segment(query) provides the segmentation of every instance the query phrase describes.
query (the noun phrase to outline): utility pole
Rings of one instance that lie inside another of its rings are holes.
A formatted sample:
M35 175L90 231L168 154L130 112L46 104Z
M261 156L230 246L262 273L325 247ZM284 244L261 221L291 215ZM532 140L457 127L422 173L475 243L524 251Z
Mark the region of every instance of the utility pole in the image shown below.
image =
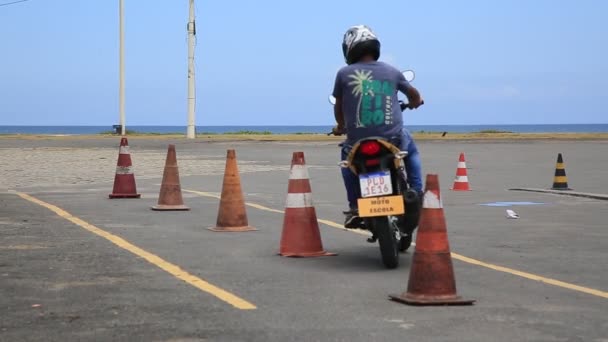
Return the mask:
M121 134L123 137L126 133L125 122L125 94L124 79L124 7L123 0L119 0L119 110L120 116Z
M187 25L188 39L188 120L187 133L186 137L193 140L196 136L195 115L196 94L195 93L195 67L194 63L195 45L195 38L196 32L195 17L194 0L189 0L189 20Z

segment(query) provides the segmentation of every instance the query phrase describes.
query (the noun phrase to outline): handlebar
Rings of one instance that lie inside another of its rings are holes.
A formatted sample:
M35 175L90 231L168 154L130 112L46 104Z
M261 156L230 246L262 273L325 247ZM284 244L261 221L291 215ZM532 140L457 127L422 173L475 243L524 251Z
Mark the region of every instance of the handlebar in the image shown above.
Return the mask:
M407 103L402 102L404 101L399 100L400 108L402 112L409 108L409 104ZM423 100L420 105L424 105L424 100Z

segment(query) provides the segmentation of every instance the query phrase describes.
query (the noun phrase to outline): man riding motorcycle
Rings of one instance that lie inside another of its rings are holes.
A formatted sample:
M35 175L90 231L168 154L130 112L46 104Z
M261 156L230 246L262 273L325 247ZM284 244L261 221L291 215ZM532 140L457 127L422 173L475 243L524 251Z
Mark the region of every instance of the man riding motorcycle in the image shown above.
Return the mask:
M416 145L411 135L403 126L403 119L398 98L397 91L403 92L409 100L409 109L417 109L423 102L420 93L409 83L398 69L378 60L380 56L380 41L370 28L364 25L358 25L348 29L343 37L342 49L347 65L337 72L333 93L335 98L334 115L337 123L332 132L337 135L346 134L346 140L341 145L341 160L345 160L353 146L360 139L371 137L383 137L402 150L408 152L405 164L409 186L422 196L422 177L420 156ZM359 228L364 222L358 215L357 200L360 196L359 178L348 168L341 168L350 209L344 212L346 216L344 227L349 228Z

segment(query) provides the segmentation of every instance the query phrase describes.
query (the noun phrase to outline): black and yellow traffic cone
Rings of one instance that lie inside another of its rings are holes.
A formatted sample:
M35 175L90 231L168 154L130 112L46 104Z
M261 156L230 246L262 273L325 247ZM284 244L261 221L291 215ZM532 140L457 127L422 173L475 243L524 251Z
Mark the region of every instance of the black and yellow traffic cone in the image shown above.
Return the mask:
M568 187L568 183L564 164L561 152L558 155L553 185L552 190L573 190Z

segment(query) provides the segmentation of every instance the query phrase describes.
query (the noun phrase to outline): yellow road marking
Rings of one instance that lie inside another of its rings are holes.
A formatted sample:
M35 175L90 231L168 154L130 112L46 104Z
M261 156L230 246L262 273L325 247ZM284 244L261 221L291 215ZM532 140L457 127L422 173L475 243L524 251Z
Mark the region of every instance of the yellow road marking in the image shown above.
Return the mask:
M367 231L359 230L355 230L344 228L344 226L334 222L328 220L318 219L318 222L332 227L362 235L371 236ZM261 210L271 212L283 214L286 213L282 210L279 210L271 208L258 204L249 202L245 202L245 205L251 207ZM212 193L207 192L203 192L185 189L182 189L182 191L190 193L199 195L204 197L208 197L220 199L220 196Z
M166 261L159 257L134 245L120 237L103 230L87 222L52 204L43 201L24 193L16 192L17 195L26 200L46 208L63 218L73 223L90 232L102 237L120 247L144 259L177 278L207 293L212 295L229 304L241 310L249 310L256 309L255 305L233 294L207 282L189 273L178 266Z
M284 213L284 211L270 208L260 205L253 203L246 202L245 204L248 206L262 210L263 210L276 213Z
M451 253L452 257L458 260L502 272L508 273L532 280L545 283L564 288L589 294L608 299L608 292L585 287L545 277L501 266L490 264L455 253Z
M452 252L451 256L455 259L471 264L506 273L532 280L588 294L608 299L608 292L603 291L577 285L521 271L501 266L488 263ZM318 219L318 222L326 225L335 228L362 235L370 236L371 235L368 231L347 229L342 225L332 221L322 219ZM284 213L284 211L270 208L254 203L246 202L245 205L255 208L266 211L278 213ZM183 191L207 197L220 198L220 196L209 193L183 189ZM415 247L415 242L411 244Z

